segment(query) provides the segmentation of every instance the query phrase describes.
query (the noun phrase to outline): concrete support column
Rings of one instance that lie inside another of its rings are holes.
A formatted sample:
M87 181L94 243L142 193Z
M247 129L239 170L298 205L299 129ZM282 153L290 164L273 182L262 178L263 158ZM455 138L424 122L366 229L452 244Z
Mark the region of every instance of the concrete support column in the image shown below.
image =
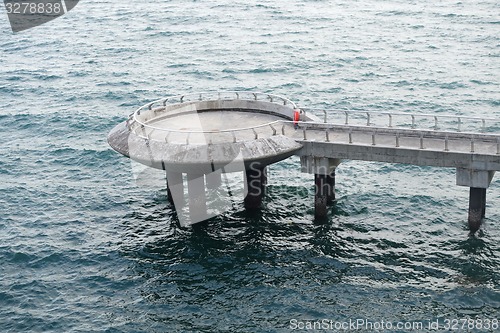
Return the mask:
M482 216L483 220L485 218L486 208L486 189L484 189L483 194L483 203L482 212Z
M327 205L334 202L335 198L335 175L336 167L340 164L341 160L324 157L307 156L301 156L301 166L302 172L314 174L315 184L315 197L314 201L315 209L315 219L323 219L327 217Z
M267 178L264 176L265 172L265 168L250 168L245 171L245 178L246 182L245 187L246 185L247 194L244 200L244 204L246 209L256 209L261 207L263 195L264 195L264 182Z
M335 170L334 170L327 176L326 180L327 182L327 189L328 193L327 194L327 204L330 204L334 202L336 198L335 195Z
M171 204L175 205L176 208L181 208L185 205L184 198L184 191L183 178L182 173L169 171L166 171L167 185L167 189L168 199Z
M263 194L264 196L266 192L266 186L268 182L268 168L266 167L262 169L261 176L261 187Z
M462 186L466 186L470 188L469 205L468 223L471 231L474 232L480 228L482 221L485 217L486 209L486 190L489 186L494 176L495 171L469 169L461 168L457 168L457 185Z
M188 185L189 207L189 212L190 218L192 223L196 223L205 220L207 217L206 194L205 191L205 179L203 174L192 173L188 173L187 176Z
M486 195L486 188L479 188L471 187L470 190L469 204L469 208L468 223L471 231L473 232L477 231L480 227L483 219L485 215Z
M216 189L220 187L222 183L222 170L219 169L205 175L206 179L206 184L208 189Z
M315 208L315 219L325 219L327 216L327 206L329 190L328 177L327 175L315 174L314 178L315 180L315 196L314 200Z

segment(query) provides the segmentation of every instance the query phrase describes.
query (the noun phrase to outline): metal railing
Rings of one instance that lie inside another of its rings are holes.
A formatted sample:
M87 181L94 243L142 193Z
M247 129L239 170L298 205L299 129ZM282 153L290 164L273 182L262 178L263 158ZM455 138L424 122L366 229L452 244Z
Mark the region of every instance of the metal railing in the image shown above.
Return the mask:
M165 133L164 140L166 143L170 143L171 134L185 134L185 143L190 145L190 139L191 135L202 134L206 136L208 142L213 143L213 136L220 136L226 134L231 134L232 142L234 143L238 142L238 137L242 138L242 137L246 138L249 136L243 134L252 132L252 139L256 140L260 138L278 135L286 135L286 124L288 121L278 120L249 127L243 127L235 129L215 130L184 130L168 129L151 126L147 127L150 131L146 133L146 127L141 125L142 134L136 131L137 136L143 139L151 140L153 136L154 131L157 130ZM268 132L265 131L267 128Z
M179 104L191 102L196 102L216 100L243 100L266 101L283 105L289 105L293 108L297 107L295 103L288 99L278 95L259 92L241 91L225 91L221 92L205 92L171 96L159 99L146 104L140 107L129 116L132 117L137 121L137 116L141 114L142 111L152 110L158 108L164 108L169 105Z
M161 113L167 115L171 112L175 112L176 110L168 111L168 106L196 103L197 102L220 100L239 100L268 102L290 107L292 110L297 107L295 103L288 99L277 95L259 92L243 91L226 91L222 92L205 92L172 96L155 100L140 107L130 115L126 122L128 128L142 138L151 140L154 132L165 132L164 141L169 142L169 136L173 133L182 133L187 134L186 142L188 143L190 134L204 134L208 135L229 133L232 134L233 142L237 142L236 133L252 131L256 140L259 136L256 130L267 127L271 129L275 136L277 132L276 125L280 120L254 126L228 129L214 131L210 130L178 130L155 126L139 118L147 112L153 112L153 118L157 117ZM285 129L280 129L283 133Z
M465 132L488 133L500 131L500 119L489 117L475 117L456 115L447 115L419 113L417 114L398 112L347 110L321 109L314 108L303 108L304 111L314 113L326 123L349 125L360 125L393 128L428 129L438 131Z
M283 97L266 93L243 91L227 91L223 92L205 92L167 97L145 104L132 113L127 121L127 127L141 138L149 140L159 139L167 143L174 142L180 142L188 144L196 143L193 137L203 135L209 144L219 140L223 142L231 142L235 143L242 140L256 139L277 135L285 135L301 140L308 141L311 137L318 138L318 131L324 131L323 142L334 142L332 135L342 133L347 134L345 141L350 144L367 144L366 136L370 135L372 140L368 144L375 146L381 146L380 141L384 141L382 145L387 146L387 137L392 135L392 142L390 146L397 148L401 147L401 141L407 138L418 138L418 149L426 149L426 140L441 140L443 145L443 151L450 152L450 141L470 142L470 152L474 153L478 144L487 142L496 144L496 154L500 156L500 119L487 117L474 117L447 115L423 114L415 114L399 112L387 112L348 110L337 110L302 108L304 114L308 112L317 116L321 116L323 122L317 123L308 121L296 123L285 120L277 120L253 126L216 130L209 130L197 129L192 130L172 129L155 126L142 119L141 114L152 111L153 119L161 112L169 113L168 106L187 104L204 101L223 100L238 100L265 101L296 109L296 104ZM364 140L356 140L356 135L364 135Z
M298 122L298 128L302 133L299 139L305 141L316 140L320 140L324 142L338 143L342 143L354 145L367 145L385 147L399 148L403 147L402 141L406 139L418 139L409 145L407 140L404 148L414 148L424 150L429 148L436 149L436 141L442 142L442 151L447 152L451 152L450 143L463 147L470 144L470 150L459 149L452 150L458 152L466 152L475 153L478 145L486 143L491 144L495 147L495 151L491 151L491 154L500 155L500 134L486 133L457 132L433 130L386 127L379 127L363 125L358 126L352 125L338 125L331 123ZM332 140L332 135L337 134L337 140ZM426 146L432 140L434 143L431 147ZM342 139L338 139L338 134L343 134ZM388 138L392 138L390 142L388 143ZM318 136L318 132L324 134Z

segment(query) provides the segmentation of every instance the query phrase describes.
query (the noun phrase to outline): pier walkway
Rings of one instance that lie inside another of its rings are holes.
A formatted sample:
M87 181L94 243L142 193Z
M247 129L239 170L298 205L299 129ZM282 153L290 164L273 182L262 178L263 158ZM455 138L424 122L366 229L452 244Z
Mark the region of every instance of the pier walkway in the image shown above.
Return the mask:
M247 92L213 92L171 97L151 102L137 110L110 132L108 141L115 150L143 164L166 171L170 195L177 208L184 205L184 178L187 178L190 220L180 224L189 225L208 218L204 188L220 186L222 173L245 172L246 188L245 206L251 209L260 206L266 180L266 166L294 155L300 156L302 171L315 175L315 214L318 219L325 218L327 211L327 205L335 199L335 168L345 159L409 164L425 166L456 168L456 185L470 187L469 213L468 220L471 231L477 231L485 214L486 192L496 171L500 170L500 119L485 117L468 117L456 115L397 113L391 112L348 110L331 110L300 108L288 99L270 94Z

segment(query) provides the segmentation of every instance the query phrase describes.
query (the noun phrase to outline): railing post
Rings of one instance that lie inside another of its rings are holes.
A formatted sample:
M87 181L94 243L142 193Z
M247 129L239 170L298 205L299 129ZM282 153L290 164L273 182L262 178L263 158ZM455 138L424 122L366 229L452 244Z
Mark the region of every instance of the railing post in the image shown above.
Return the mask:
M372 145L375 146L376 144L376 137L375 139L376 135L376 133L375 130L372 134Z
M254 134L255 137L254 137L256 141L258 138L258 134L253 127L252 130Z
M283 135L285 135L285 124L282 124L282 130L281 128L282 134Z
M330 142L329 135L329 131L327 128L325 132L326 138L326 142Z
M421 131L420 133L420 149L425 149L424 146L424 135Z
M400 146L400 141L399 143L400 139L399 141L400 137L400 133L398 131L396 134L396 148L399 148Z
M415 115L411 115L412 121L412 123L411 128L413 128L413 130L416 126Z
M461 117L458 117L458 132L461 132L461 123L462 125Z
M273 131L273 136L275 136L277 132L276 130L272 125L271 123L270 126Z
M471 139L471 153L474 153L475 151L475 147L474 136L472 136Z
M306 127L303 127L303 139L306 140L307 140L306 129Z
M388 114L389 118L389 126L390 128L393 127L392 120L392 114Z
M352 130L349 130L349 144L352 144L353 143L352 136Z
M367 114L367 126L370 126L371 124L370 117L370 113L369 112L365 113Z
M450 136L446 135L445 140L445 151L448 152L449 150L449 137Z
M436 116L434 116L435 123L434 130L438 130L439 126L438 128L438 117Z
M327 123L327 114L326 110L323 110L324 114L324 123Z
M349 116L347 111L343 111L345 112L345 125L348 125L349 123Z

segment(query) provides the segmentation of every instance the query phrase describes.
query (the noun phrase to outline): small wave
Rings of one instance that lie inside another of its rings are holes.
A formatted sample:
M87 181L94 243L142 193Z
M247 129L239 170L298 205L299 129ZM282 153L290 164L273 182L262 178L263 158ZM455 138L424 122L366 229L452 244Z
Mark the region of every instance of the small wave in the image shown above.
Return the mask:
M439 88L444 89L448 89L452 90L461 88L465 88L468 86L460 82L454 81L452 82L439 84Z
M470 81L470 82L475 84L482 85L496 85L496 83L489 81L484 81L473 79L471 80Z

